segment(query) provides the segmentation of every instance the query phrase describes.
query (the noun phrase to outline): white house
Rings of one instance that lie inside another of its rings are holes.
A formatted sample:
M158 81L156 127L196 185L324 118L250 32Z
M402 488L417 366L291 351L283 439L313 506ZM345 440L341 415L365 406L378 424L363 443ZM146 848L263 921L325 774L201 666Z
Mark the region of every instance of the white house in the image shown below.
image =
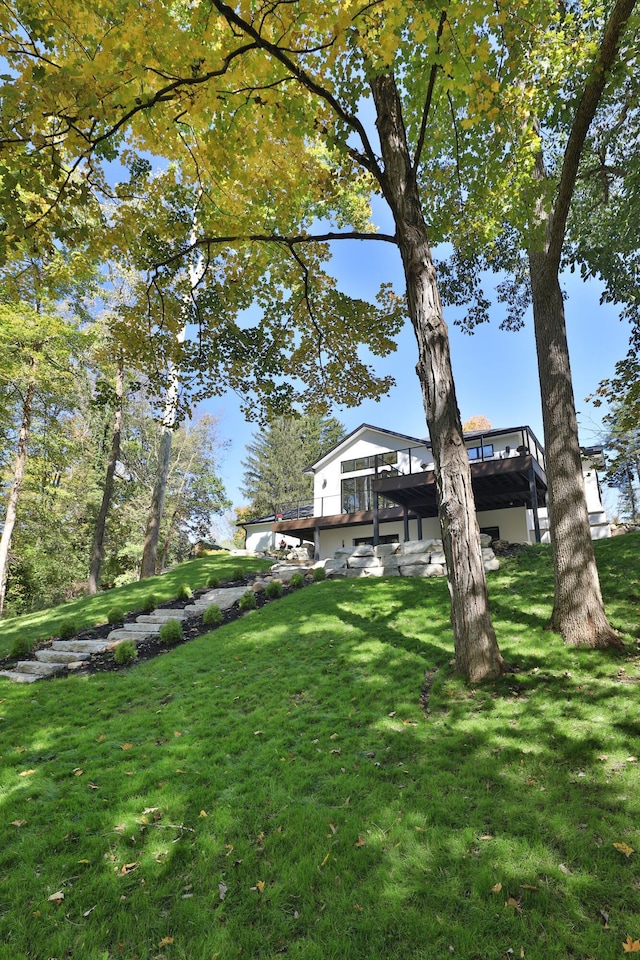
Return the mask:
M335 549L363 544L440 538L434 469L431 442L363 423L305 471L314 476L314 502L283 504L277 514L245 522L247 550L258 552L278 547L283 540L288 544L311 543L316 560L334 556ZM480 531L496 539L525 543L548 542L547 487L544 450L529 426L465 433ZM585 487L593 538L610 537L610 530L601 501L596 468L602 461L601 447L585 449Z

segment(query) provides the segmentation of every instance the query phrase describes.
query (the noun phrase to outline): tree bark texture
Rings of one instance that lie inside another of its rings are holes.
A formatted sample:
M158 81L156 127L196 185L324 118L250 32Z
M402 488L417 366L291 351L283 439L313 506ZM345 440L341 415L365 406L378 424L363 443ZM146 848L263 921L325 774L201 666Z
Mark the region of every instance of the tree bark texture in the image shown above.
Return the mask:
M88 581L88 595L95 595L99 587L101 569L104 557L104 540L106 528L106 521L113 493L115 471L120 454L121 431L123 402L123 372L121 364L118 364L115 377L115 391L116 403L114 413L111 450L106 472L100 509L97 517L91 554L90 569Z
M152 496L145 535L140 576L140 580L155 575L156 571L159 534L164 506L171 451L173 431L163 423L161 432L158 465Z
M25 472L27 457L27 447L31 423L32 412L36 386L35 377L32 377L27 385L23 403L21 422L13 470L13 480L8 499L3 530L0 539L0 616L2 616L5 603L9 566L11 542L16 520L19 500ZM31 361L32 373L35 367L35 361Z
M418 347L417 373L420 380L426 417L433 449L439 516L446 559L457 669L473 682L496 677L504 671L504 662L499 651L489 609L487 589L467 451L464 443L451 366L448 332L445 322L415 174L411 165L399 96L393 76L385 75L372 79L371 84L377 112L377 124L385 167L381 185L394 216L407 287L408 305Z
M555 590L551 625L569 644L602 647L621 644L605 616L587 509L566 330L563 298L556 267L544 251L529 253L529 262L545 442L551 540L553 547Z

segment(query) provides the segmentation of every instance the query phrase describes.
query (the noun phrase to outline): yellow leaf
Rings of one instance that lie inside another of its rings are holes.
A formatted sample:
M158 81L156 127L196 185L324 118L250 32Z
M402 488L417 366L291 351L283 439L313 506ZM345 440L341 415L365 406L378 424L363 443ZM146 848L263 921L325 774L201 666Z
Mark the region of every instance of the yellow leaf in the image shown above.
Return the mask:
M497 882L491 889L491 892L497 893L501 891L502 887L502 886L501 882Z
M34 769L28 769L30 770L26 770L19 773L19 776L24 777L29 776L35 773L37 771Z
M175 941L173 937L166 936L168 937L165 937L160 941L158 945L159 947L163 947L171 944Z
M355 844L356 847L361 847L365 845L366 844L366 840L361 834Z
M265 881L260 880L256 882L256 886L259 892L262 893L264 889L265 885Z
M140 862L132 862L127 864L123 865L121 872L122 875L126 875L135 870L139 865L140 867Z
M612 844L615 848L622 853L627 857L628 857L634 852L634 848L630 847L630 846L623 842L617 842Z
M96 742L104 742L106 738L104 734L101 734L96 740Z
M182 733L179 731L174 731L174 737L178 738L182 736Z
M13 826L20 827L26 825L27 821L25 820L15 820L11 822Z
M124 743L121 749L125 751L130 750L134 747L132 743Z
M640 940L633 940L629 934L626 940L622 943L623 951L627 953L640 952Z
M75 771L74 769L74 774L76 777L80 777L83 775L84 771L81 769L76 769Z
M199 814L200 819L201 818L205 818L208 816L206 812L203 810L201 810Z

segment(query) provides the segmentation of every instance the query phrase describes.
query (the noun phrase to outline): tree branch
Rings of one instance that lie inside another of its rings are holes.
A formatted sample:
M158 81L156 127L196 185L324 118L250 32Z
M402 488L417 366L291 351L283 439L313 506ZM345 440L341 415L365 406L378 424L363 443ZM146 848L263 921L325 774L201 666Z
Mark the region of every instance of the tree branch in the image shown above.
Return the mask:
M431 105L436 76L438 69L438 65L434 63L431 68L425 103L423 110L419 135L414 160L412 167L415 176L418 169L424 144L426 133L426 127ZM442 10L436 38L437 42L436 52L439 52L439 45L447 15L446 10Z
M617 0L605 28L597 59L578 105L565 151L557 194L548 237L548 257L559 266L570 206L575 186L582 149L592 121L599 105L608 77L616 58L618 44L635 6L636 0Z
M364 154L358 152L356 156L360 163L381 183L382 171L363 124L356 116L347 111L333 95L293 61L291 57L281 48L263 37L251 24L244 20L229 6L220 0L213 0L213 5L230 25L235 25L254 41L255 45L265 50L290 71L300 84L320 99L327 103L345 124L359 136L364 150Z

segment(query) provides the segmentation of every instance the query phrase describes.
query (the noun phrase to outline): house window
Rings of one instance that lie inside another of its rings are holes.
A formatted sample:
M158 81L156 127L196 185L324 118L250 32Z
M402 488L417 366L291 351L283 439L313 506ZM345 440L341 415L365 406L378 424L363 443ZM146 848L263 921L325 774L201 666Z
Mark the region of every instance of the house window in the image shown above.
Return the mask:
M342 480L342 513L352 513L373 510L374 500L372 486L373 474L350 478ZM392 501L385 497L379 495L378 504L380 508L397 506Z
M384 544L399 543L399 536L396 534L392 534L388 535L379 536L379 544ZM353 546L366 545L373 545L373 535L368 537L353 538Z
M492 541L500 539L500 534L499 527L496 526L492 527L480 527L480 534L487 534L491 537Z
M341 473L349 473L366 469L375 468L377 463L378 468L383 465L390 465L397 464L398 458L397 451L390 451L390 452L358 458L346 460L341 462Z
M493 457L494 453L494 444L487 444L485 445L468 448L468 455L470 461L489 459Z

